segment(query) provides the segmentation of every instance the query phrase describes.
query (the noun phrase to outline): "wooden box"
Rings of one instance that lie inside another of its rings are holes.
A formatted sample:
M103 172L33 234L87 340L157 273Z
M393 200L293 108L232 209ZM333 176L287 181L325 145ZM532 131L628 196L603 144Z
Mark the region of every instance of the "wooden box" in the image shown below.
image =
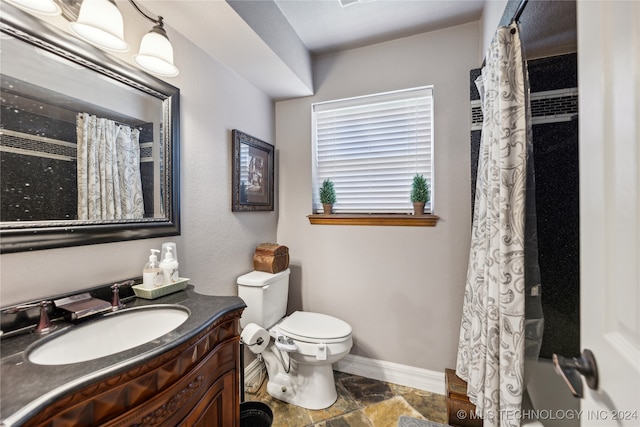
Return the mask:
M458 377L453 369L445 369L446 393L447 410L448 424L452 426L463 427L482 427L482 419L475 414L476 406L469 401L467 394L467 385L465 381Z
M256 247L253 259L254 265L254 270L276 274L287 269L289 264L289 256L288 247L271 243L262 243Z

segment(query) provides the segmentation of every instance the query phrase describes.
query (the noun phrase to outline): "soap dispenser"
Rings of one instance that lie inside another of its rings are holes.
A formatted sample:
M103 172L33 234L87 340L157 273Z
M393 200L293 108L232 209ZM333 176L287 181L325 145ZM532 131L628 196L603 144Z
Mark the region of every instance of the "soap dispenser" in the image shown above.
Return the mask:
M172 249L172 255L175 260L179 262L179 259L176 247L176 243L174 242L166 242L162 243L162 248L160 260L161 262L166 256L167 251L168 253L168 248L171 247Z
M178 265L178 261L174 259L171 246L169 246L164 258L159 265L163 272L164 284L167 285L177 282L179 280Z
M159 253L160 251L156 249L151 249L151 254L148 261L145 265L143 271L143 287L147 289L152 289L159 286L163 285L164 278L163 277L163 270L158 262L156 253Z

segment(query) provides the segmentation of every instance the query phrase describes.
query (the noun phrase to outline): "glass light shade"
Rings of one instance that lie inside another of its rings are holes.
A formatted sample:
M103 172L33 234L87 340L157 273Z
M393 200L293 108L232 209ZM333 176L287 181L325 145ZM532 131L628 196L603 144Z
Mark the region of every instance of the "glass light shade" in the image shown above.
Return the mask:
M60 15L61 11L60 7L52 0L7 0L8 2L25 11L35 13L52 16Z
M70 29L79 38L93 45L102 49L121 52L129 50L129 46L124 40L124 24L122 15L116 5L112 1L106 0L83 0L77 22L70 22Z
M145 35L141 42L139 54L134 56L134 60L140 68L157 75L171 77L178 75L179 71L173 62L173 48L167 37L154 30L156 28Z

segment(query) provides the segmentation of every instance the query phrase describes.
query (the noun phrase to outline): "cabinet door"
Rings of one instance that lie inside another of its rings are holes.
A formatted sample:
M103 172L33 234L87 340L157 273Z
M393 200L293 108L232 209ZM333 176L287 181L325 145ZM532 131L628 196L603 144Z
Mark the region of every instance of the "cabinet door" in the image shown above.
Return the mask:
M181 425L187 427L239 427L239 413L238 394L235 377L238 373L234 370L228 372L213 383L205 393L203 397L183 421Z

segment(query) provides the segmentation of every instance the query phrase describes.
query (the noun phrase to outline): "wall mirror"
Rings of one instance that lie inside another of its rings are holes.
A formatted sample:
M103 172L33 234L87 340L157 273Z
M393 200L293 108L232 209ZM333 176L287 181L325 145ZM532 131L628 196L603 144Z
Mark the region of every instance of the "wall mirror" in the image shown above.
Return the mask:
M3 2L0 18L1 75L0 150L0 252L6 253L173 235L179 234L179 89L68 35L63 31Z

